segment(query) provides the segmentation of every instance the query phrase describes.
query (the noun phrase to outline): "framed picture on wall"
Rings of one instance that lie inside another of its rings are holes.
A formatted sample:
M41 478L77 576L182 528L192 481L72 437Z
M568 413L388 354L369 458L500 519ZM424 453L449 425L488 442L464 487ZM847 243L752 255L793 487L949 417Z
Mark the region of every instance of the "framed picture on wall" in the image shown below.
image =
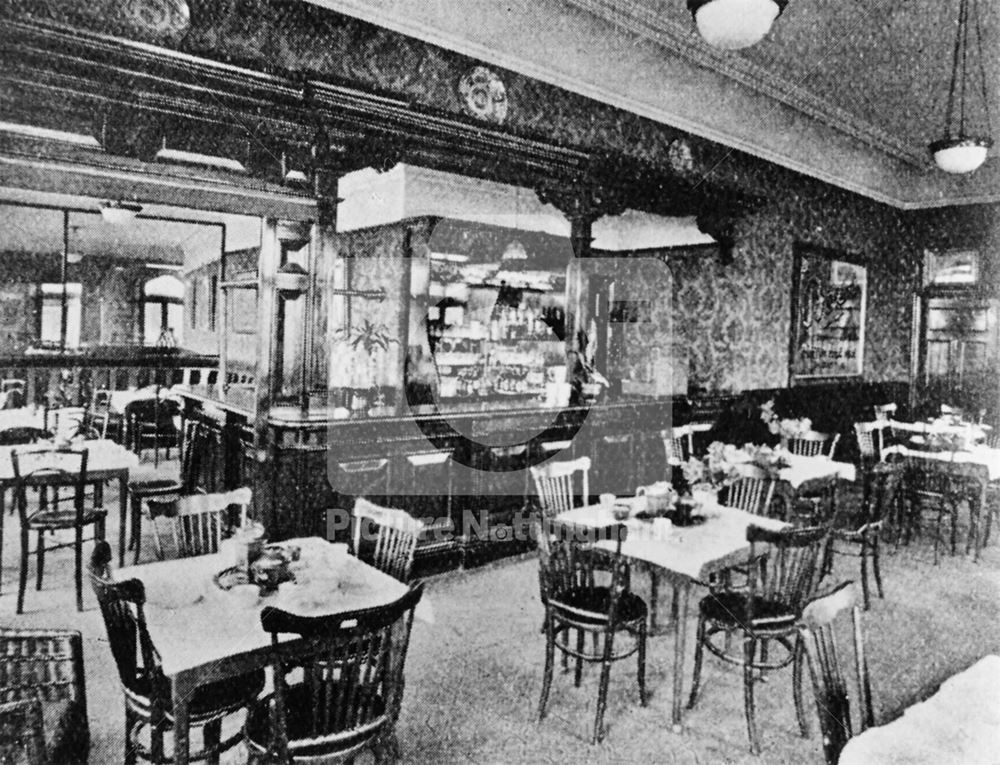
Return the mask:
M790 340L790 376L793 382L798 379L857 376L862 375L865 331L867 292L867 268L846 253L800 244L795 247L793 264L792 313Z
M950 250L942 252L925 251L924 286L934 285L943 286L973 285L979 282L979 252L975 250Z

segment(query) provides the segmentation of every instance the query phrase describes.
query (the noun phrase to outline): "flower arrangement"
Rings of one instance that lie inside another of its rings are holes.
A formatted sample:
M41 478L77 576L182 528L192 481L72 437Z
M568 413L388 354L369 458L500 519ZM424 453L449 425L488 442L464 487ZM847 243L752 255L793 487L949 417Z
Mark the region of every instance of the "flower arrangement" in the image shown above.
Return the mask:
M716 488L730 485L738 479L740 474L737 465L746 460L741 452L736 446L717 441L710 444L705 459L700 459L693 456L681 466L684 478L691 487L706 485Z
M810 418L780 418L774 410L775 404L774 398L760 406L761 412L761 419L767 424L769 431L785 440L792 438L798 438L812 432L812 423Z
M772 477L777 479L779 470L787 465L785 454L781 451L765 445L746 444L741 447L716 441L711 444L704 459L693 457L681 465L684 478L692 489L707 488L717 489L728 486L740 478L742 474L739 466L748 464L760 467Z

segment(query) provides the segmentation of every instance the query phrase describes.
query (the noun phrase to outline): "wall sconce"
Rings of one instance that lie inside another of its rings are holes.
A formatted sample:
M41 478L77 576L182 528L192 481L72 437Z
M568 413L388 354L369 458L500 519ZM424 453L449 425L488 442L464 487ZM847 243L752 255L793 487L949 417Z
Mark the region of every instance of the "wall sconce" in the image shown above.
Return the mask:
M108 223L116 225L124 224L132 221L143 210L142 206L136 203L126 202L120 201L106 201L101 203L100 207L102 218Z
M295 300L304 293L308 286L309 274L300 264L289 262L280 267L275 274L275 286L278 291L286 300Z

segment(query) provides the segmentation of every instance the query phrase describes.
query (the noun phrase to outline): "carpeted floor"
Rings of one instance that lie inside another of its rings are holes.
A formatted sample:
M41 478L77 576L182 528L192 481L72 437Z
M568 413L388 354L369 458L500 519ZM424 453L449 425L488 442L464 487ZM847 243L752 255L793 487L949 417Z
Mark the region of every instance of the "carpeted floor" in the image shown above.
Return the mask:
M633 662L620 662L612 671L605 742L594 747L588 743L596 696L597 668L585 672L582 688L573 688L571 675L556 674L547 720L539 724L535 714L544 655L535 558L523 557L430 579L426 596L432 601L435 623L416 622L407 667L406 697L398 729L403 763L563 763L567 762L656 763L823 763L815 719L811 738L799 737L791 697L790 669L774 674L758 688L758 716L763 750L760 758L748 754L739 671L707 656L702 697L696 710L686 711L684 732L674 734L670 724L673 642L669 634L651 637L647 673L649 706L639 707ZM1000 653L1000 540L994 540L979 563L963 556L945 556L935 567L929 541L918 540L884 556L885 600L875 600L865 619L877 722L885 722L901 714L905 707L930 695L943 680L988 653ZM16 520L8 515L0 615L2 625L69 626L83 631L92 745L90 763L121 762L123 707L115 671L92 592L85 592L86 611L78 615L73 606L70 550L59 551L48 558L44 592L29 590L25 615L15 616L17 549ZM857 559L840 558L826 586L857 575ZM690 687L694 618L688 620L685 693ZM648 579L640 573L634 578L639 594L648 595ZM663 594L662 613L669 609L669 590ZM112 539L117 539L117 518L108 529ZM226 762L240 762L242 753L233 752ZM113 494L108 507L117 507Z

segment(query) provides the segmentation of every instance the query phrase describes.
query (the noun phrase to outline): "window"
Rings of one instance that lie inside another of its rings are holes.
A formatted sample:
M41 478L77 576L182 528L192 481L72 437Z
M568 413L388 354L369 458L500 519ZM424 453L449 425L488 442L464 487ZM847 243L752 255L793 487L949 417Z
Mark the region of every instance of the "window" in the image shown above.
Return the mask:
M62 337L63 285L59 283L45 283L40 285L40 318L39 339L43 345L63 346ZM65 287L66 291L66 325L65 348L78 348L80 344L80 335L82 308L82 285L78 283L67 283Z

